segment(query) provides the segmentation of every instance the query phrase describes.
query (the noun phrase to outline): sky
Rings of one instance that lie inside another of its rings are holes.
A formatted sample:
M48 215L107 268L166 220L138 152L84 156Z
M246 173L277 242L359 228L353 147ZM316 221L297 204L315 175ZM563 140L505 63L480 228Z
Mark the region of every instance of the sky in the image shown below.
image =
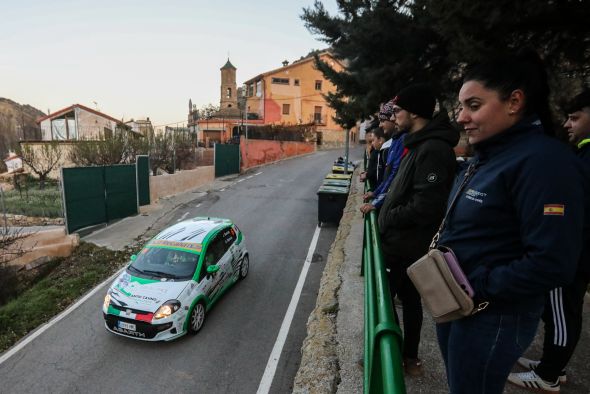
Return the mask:
M12 1L2 0L0 24L0 96L22 104L28 104L44 112L54 112L77 103L96 109L116 118L125 120L150 118L154 126L187 122L189 98L198 108L210 103L220 104L220 69L229 58L237 70L237 86L261 73L280 67L283 60L295 61L313 49L324 49L328 45L306 29L300 17L304 8L313 6L313 0L160 0L93 0L26 0ZM320 0L329 12L336 13L336 0Z

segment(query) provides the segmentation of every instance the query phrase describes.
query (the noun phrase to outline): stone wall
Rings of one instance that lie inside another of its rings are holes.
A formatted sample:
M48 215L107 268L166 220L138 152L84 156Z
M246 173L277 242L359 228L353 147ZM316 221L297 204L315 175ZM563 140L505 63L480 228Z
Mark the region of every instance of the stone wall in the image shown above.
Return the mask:
M150 201L153 205L160 198L176 194L193 189L214 180L214 166L206 166L191 170L181 171L174 174L154 176L150 176L149 182L150 184Z
M258 140L250 139L246 140L242 137L240 145L241 161L241 169L244 170L253 167L278 161L286 158L298 156L315 152L315 143L311 142L278 141L270 140Z
M60 225L64 225L64 218L32 217L21 215L6 214L7 226L25 227L32 226ZM4 215L0 215L0 225L4 226L5 223L4 219Z

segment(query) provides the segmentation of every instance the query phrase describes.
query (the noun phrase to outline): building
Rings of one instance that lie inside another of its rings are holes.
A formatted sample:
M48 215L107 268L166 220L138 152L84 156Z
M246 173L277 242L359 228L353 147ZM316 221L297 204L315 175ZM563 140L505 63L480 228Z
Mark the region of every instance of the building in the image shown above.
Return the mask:
M126 128L125 123L110 116L79 104L75 104L38 119L36 123L40 124L42 141L64 141L87 140L95 140L105 137L112 136L114 131L120 128Z
M125 125L132 131L145 137L154 132L154 128L148 116L146 119L138 119L136 120L132 119L129 121L125 122Z
M322 73L315 68L314 56L310 55L292 63L284 62L282 67L266 72L248 80L244 84L246 102L247 120L262 120L262 124L280 124L284 125L315 124L318 135L318 143L343 143L345 137L342 129L333 119L335 111L329 107L324 97L328 93L336 91L336 87L329 81L325 79ZM333 69L339 72L344 70L344 66L327 51L318 53L319 58L330 65Z

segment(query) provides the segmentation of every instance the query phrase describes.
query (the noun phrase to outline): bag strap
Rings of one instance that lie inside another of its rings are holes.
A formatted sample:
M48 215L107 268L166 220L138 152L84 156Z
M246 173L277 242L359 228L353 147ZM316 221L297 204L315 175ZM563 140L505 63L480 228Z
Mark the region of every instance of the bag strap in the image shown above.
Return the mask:
M429 250L436 248L441 234L444 228L446 221L450 214L458 198L461 194L464 189L477 170L478 165L480 161L476 161L471 163L467 169L464 175L463 180L461 184L454 195L448 207L444 217L436 233L433 238L431 243L429 247Z

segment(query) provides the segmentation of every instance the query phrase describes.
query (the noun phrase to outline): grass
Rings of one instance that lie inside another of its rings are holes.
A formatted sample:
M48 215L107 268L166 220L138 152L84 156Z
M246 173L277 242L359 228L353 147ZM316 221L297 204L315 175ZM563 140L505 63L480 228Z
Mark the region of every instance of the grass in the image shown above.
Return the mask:
M5 351L27 334L59 313L75 302L79 298L114 273L129 260L130 251L122 252L111 251L91 244L82 242L70 257L57 259L54 263L55 267L50 273L4 305L0 306L0 352Z
M58 182L54 182L46 183L45 189L40 190L38 186L38 181L27 181L27 187L22 189L21 192L17 190L4 191L4 202L7 213L20 215L40 217L47 217L54 218L63 216L62 209L62 197Z

